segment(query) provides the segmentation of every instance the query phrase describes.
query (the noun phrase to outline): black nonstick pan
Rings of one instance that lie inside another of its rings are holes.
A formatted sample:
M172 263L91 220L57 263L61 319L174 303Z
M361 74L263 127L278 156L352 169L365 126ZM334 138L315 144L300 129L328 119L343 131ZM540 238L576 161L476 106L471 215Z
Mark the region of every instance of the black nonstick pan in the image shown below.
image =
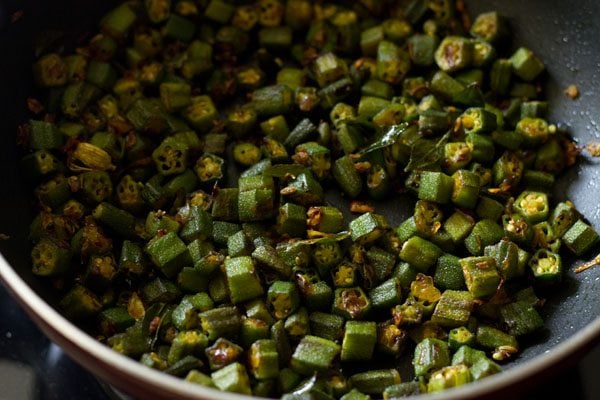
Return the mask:
M77 39L77 33L91 29L111 2L86 0L0 0L0 232L9 238L0 242L0 278L25 310L44 332L73 358L102 379L118 388L139 398L190 399L208 398L231 399L249 397L220 392L190 384L142 366L136 362L112 351L92 338L65 319L53 308L56 302L46 287L31 274L27 233L32 212L29 186L23 181L18 169L19 155L15 142L17 126L26 119L26 98L34 91L30 72L37 44L61 40L65 37ZM549 121L566 125L580 145L600 138L600 2L592 0L574 0L569 2L553 0L467 0L471 15L488 10L497 10L509 17L515 43L533 48L547 66L546 91L551 103ZM564 284L549 300L543 309L546 326L544 334L528 346L504 372L474 384L427 397L431 399L470 399L488 397L504 397L508 393L514 394L527 383L567 367L600 340L600 267L576 275L572 269L585 260L567 259L568 272ZM560 177L555 196L559 199L571 199L596 229L600 230L600 161L583 157L579 164ZM394 224L404 220L409 213L410 203L403 207L391 201L378 207ZM564 95L563 90L574 83L582 91L579 99L573 100ZM10 320L0 323L10 325Z

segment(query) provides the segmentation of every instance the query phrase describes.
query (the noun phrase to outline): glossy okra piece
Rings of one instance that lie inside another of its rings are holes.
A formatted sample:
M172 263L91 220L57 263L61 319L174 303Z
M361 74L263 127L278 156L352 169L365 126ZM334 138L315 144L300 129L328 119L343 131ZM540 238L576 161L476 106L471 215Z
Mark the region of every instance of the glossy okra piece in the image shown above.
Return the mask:
M489 256L494 258L496 263L496 267L504 280L508 280L521 275L525 272L519 268L518 256L519 250L518 246L514 243L507 239L503 239L495 245L487 246L484 250L485 256Z
M466 291L445 290L443 293L434 310L431 320L441 326L452 328L465 325L468 321L474 306L474 299L470 292Z
M553 233L555 237L560 238L575 224L579 218L579 213L570 201L558 203L550 215L549 220Z
M483 219L477 222L465 240L465 246L470 253L475 256L483 254L483 252L486 246L495 244L501 240L504 235L502 227L492 220Z
M317 205L322 202L324 192L322 187L313 174L308 170L297 175L295 179L290 182L287 187L283 188L280 192L282 195L294 202L304 206L308 206Z
M290 277L292 270L285 260L281 258L276 249L269 245L260 245L262 246L257 246L251 255L260 265L268 268L275 272L279 275L283 277Z
M251 393L250 381L245 366L237 362L231 364L216 371L211 374L211 378L215 386L221 390L225 391L250 395Z
M504 305L500 308L500 312L503 323L508 327L508 331L511 335L516 336L528 335L542 328L543 326L543 320L539 314L532 305L522 301L518 301Z
M199 355L203 353L208 343L208 338L198 330L186 330L178 333L174 338L168 353L167 362L171 366L185 357L189 355Z
M374 308L389 308L399 303L402 299L402 290L399 278L393 277L370 290L369 297Z
M315 371L319 371L323 372L328 370L331 366L334 360L340 354L341 347L333 341L319 337L310 335L306 335L301 340L293 353L290 365L293 370L303 375L307 375L311 374Z
M213 341L221 337L228 338L236 337L241 327L241 318L236 308L231 306L225 306L204 311L199 314L201 330L208 336L209 341Z
M500 283L500 276L496 268L496 263L494 258L486 256L480 257L471 257L460 259L460 263L462 268L467 288L474 298L479 299L484 298L488 298L495 294Z
M531 270L536 281L542 284L551 284L559 282L562 278L563 272L562 260L559 254L553 252L546 249L539 249L532 256L528 263Z
M335 290L334 297L334 301L332 305L332 312L345 318L350 319L362 319L367 314L368 314L371 308L371 301L369 298L360 287L351 287L347 288L339 288Z
M345 325L344 336L343 338L340 357L342 361L357 360L367 360L371 359L377 339L377 327L375 322L361 321L347 321Z
M235 304L253 299L263 294L264 290L256 271L254 260L248 256L239 256L241 257L229 258L224 261L224 269L227 280L231 302Z
M562 237L562 239L566 246L577 256L581 256L594 246L600 239L598 234L592 227L581 220L578 220L566 231Z
M315 311L309 315L310 330L312 335L324 338L329 340L336 341L342 338L344 331L344 318L338 315Z
M469 329L464 326L460 326L449 331L448 340L449 347L452 352L455 352L464 346L471 346L475 345L475 334L470 331ZM453 359L453 366L454 364L454 356Z
M454 180L450 177L440 172L434 172L426 171L421 175L421 179L418 194L419 199L431 201L443 204L447 203L450 200L454 186Z
M274 281L268 289L267 298L267 304L273 316L278 319L284 319L297 310L300 301L298 291L293 283L284 281Z
M165 235L156 235L148 244L145 250L156 267L160 269L162 273L169 277L175 276L183 266L192 264L192 262L188 249L180 238L174 232L170 232Z
M427 338L417 344L414 352L413 363L416 376L428 376L435 371L446 366L450 365L450 355L447 343L438 339L432 338Z
M378 370L372 370L367 372L363 372L355 374L350 377L350 382L354 388L365 394L377 395L381 395L387 387L401 383L401 378L400 373L395 369L382 369Z
M427 385L427 389L428 393L435 392L463 385L469 383L472 379L470 371L468 367L459 363L458 365L448 366L432 373Z
M348 156L344 156L335 161L332 170L333 176L340 187L349 197L353 198L358 196L362 190L363 182L359 174L355 168L352 159Z
M32 267L32 271L35 275L44 276L58 276L63 274L70 268L72 255L68 244L51 238L42 238L33 248L31 252Z
M413 236L404 243L399 255L401 260L407 262L416 269L422 272L425 272L436 263L438 259L443 253L439 247L428 241L417 236Z
M352 240L358 244L366 244L371 243L378 239L389 229L389 225L385 218L381 215L369 212L364 214L350 222L349 227Z
M544 71L545 67L539 58L529 49L522 47L515 51L510 59L512 65L513 71L517 76L526 81L533 81L540 73Z

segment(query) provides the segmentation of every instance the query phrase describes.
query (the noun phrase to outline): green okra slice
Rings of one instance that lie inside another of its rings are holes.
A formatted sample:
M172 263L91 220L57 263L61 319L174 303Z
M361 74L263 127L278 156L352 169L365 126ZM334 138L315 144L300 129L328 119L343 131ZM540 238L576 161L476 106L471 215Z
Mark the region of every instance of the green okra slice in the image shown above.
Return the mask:
M428 393L440 391L450 388L460 386L469 383L472 379L470 371L468 367L459 363L458 365L447 366L433 373L429 379L427 386Z
M165 235L157 235L148 243L145 249L154 265L158 268L168 277L173 277L185 266L192 265L192 261L188 249L180 238L174 232L170 232Z
M500 283L500 276L497 270L495 259L491 257L484 256L482 257L471 257L460 259L460 263L462 267L466 285L468 289L475 299L488 298L495 294Z
M252 393L250 385L250 380L248 376L246 368L242 364L235 362L212 373L211 378L215 386L220 390L225 391L249 395Z
M221 337L228 338L236 337L241 327L241 318L236 308L229 306L215 308L199 313L201 330L208 336L209 341L213 341Z
M319 337L310 335L307 335L301 339L293 354L290 365L293 370L303 375L309 375L316 371L325 372L330 368L334 360L339 354L341 350L340 346L333 341Z
M229 290L229 295L232 303L235 304L250 300L260 296L265 293L257 273L254 261L250 256L240 256L240 257L230 258L226 259L224 263L224 269Z
M346 321L345 328L341 351L341 361L358 360L371 360L377 339L377 327L375 322L363 321Z
M461 291L447 290L443 292L436 306L432 316L431 321L441 326L452 328L454 328L465 325L469 319L474 306L474 297L469 291Z
M387 387L401 383L401 377L399 372L395 369L382 369L378 370L372 370L355 374L350 377L350 382L354 388L365 394L376 395L381 395Z
M369 212L364 214L350 222L349 227L351 233L351 237L353 241L359 244L364 244L371 243L380 238L389 228L389 224L383 216L381 215Z
M253 343L250 348L248 357L250 372L255 378L260 380L277 378L279 374L279 368L278 355L275 341L271 339L261 339Z

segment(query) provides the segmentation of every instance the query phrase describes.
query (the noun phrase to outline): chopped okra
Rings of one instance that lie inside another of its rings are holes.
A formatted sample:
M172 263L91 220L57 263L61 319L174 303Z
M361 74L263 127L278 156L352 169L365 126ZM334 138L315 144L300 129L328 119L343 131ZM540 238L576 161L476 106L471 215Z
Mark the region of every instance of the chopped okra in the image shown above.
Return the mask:
M19 142L24 146L23 171L31 181L37 213L30 226L32 272L43 282L61 290L59 308L110 347L150 367L201 385L240 394L289 399L392 399L459 386L501 372L497 363L517 354L522 337L536 343L543 326L540 293L551 294L567 273L565 248L578 257L594 250L600 241L595 220L586 220L569 200L557 203L551 194L561 172L574 163L578 148L562 126L546 119L553 115L542 91L545 66L536 51L523 47L507 54L508 20L499 12L486 12L469 21L459 1L400 1L323 2L311 0L201 1L123 1L100 21L98 32L72 52L67 45L40 56L33 66L33 79L48 99L20 129ZM383 203L412 206L407 215L385 215ZM388 365L412 361L414 372L406 376Z

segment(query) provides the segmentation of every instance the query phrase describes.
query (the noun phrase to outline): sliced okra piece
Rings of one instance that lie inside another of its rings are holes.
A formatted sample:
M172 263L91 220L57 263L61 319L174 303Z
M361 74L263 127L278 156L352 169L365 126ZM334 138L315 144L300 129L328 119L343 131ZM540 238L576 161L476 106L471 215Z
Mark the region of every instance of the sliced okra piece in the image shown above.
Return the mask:
M313 262L318 271L320 276L324 279L329 276L332 269L333 268L341 263L343 259L343 250L337 241L321 241L315 245L312 255Z
M286 114L290 111L294 101L294 92L286 85L274 85L261 88L253 92L251 105L256 112L258 116L269 116Z
M542 284L550 284L558 282L562 279L563 270L562 261L560 255L546 249L538 249L529 261L529 265L536 281Z
M334 302L332 306L332 312L349 319L360 319L370 311L371 307L371 302L369 298L360 287L352 287L348 288L339 288L335 290L334 297Z
M431 393L463 385L469 383L472 379L470 371L468 367L459 363L458 365L448 366L444 367L439 370L432 373L427 384L427 392Z
M377 339L377 327L375 322L361 321L347 321L345 325L345 330L341 350L341 361L358 360L367 360L371 359Z
M62 175L58 175L41 184L35 189L35 194L42 205L55 209L61 206L71 197L72 193L69 184L69 180Z
M263 294L264 290L257 274L254 262L252 258L248 256L242 256L238 257L225 259L224 268L227 280L231 302L235 304L250 300Z
M285 139L283 142L284 145L290 152L303 143L309 142L317 132L317 126L314 125L309 118L304 118L298 123Z
M531 241L533 240L534 234L533 226L520 214L512 213L514 214L504 214L502 217L504 232L508 239L522 245L530 245Z
M32 271L35 275L42 276L56 276L61 275L69 269L71 261L72 255L68 244L49 238L44 238L36 244L32 250L31 254L32 264Z
M421 179L418 193L419 199L431 201L443 204L447 203L451 197L454 185L454 180L450 177L440 172L425 171L421 176Z
M328 176L331 168L330 150L316 142L308 142L296 146L294 155L291 157L295 162L299 164L305 165L310 168L317 179L321 180Z
M272 189L254 189L238 193L238 208L239 220L243 222L261 221L271 218L274 213L274 193Z
M495 244L501 240L504 235L504 229L494 221L485 219L477 222L465 240L465 246L470 253L475 256L483 254L483 252L486 246Z
M534 166L535 169L547 172L555 175L561 172L565 166L565 153L558 140L554 139L550 139L537 150Z
M298 292L293 283L284 281L274 281L268 289L267 298L267 304L273 316L278 319L285 319L299 308L300 300Z
M341 349L339 345L330 340L311 335L307 335L303 337L293 353L290 365L293 370L303 375L307 375L311 374L315 371L327 371L331 366L334 360L339 354Z
M434 280L435 286L443 290L462 290L465 286L465 281L459 257L451 254L444 254L438 258L437 264L434 276Z
M471 162L472 158L472 150L466 142L453 142L447 143L444 147L444 151L443 166L444 170L449 173L453 173L467 166Z
M470 331L469 329L464 326L460 326L449 331L448 341L449 347L452 352L455 352L464 346L471 346L475 345L475 334ZM453 359L453 365L455 365L454 358Z
M186 330L178 333L173 340L169 349L167 361L170 366L172 366L186 356L191 355L197 356L203 353L208 343L208 339L202 332L195 330Z
M491 297L495 294L500 283L500 276L497 270L495 259L488 256L483 256L481 257L471 257L460 259L460 263L462 268L467 288L474 298L478 299Z
M244 316L242 319L239 338L240 343L244 348L248 348L253 343L258 340L265 339L269 338L270 332L270 327L268 323L261 319L249 318Z
M474 306L474 299L470 292L462 291L446 290L443 293L434 310L431 320L441 326L452 328L465 325L468 321Z
M344 156L335 161L332 171L334 178L340 187L349 197L353 198L358 196L362 190L363 182L358 172L355 168L352 159L348 156Z
M143 249L138 245L132 241L124 240L122 245L119 262L119 272L123 272L128 276L139 276L143 274L146 269L146 261L144 257Z
M241 318L236 308L231 306L225 306L204 311L199 314L201 330L208 336L209 341L213 341L221 337L228 338L235 337L238 333L241 327Z
M180 290L174 283L168 280L157 277L142 287L141 292L141 296L143 301L150 304L168 302L172 302L180 296Z
M519 350L519 346L516 338L513 336L500 330L484 324L478 326L476 334L476 339L478 346L488 349L494 350L493 359L497 361L502 361L509 358Z
M194 166L194 170L201 184L206 185L211 185L224 178L224 159L213 154L206 153L198 158Z
M287 235L291 237L303 237L306 233L306 207L292 203L286 203L279 207L279 211L277 215L276 230L281 235Z
M341 339L344 331L344 321L343 317L333 314L323 313L325 312L314 311L309 316L310 330L313 335L334 341Z
M409 71L411 66L411 62L409 54L403 49L392 42L382 40L377 47L377 55L376 74L379 79L390 84L399 84Z
M188 249L180 238L174 232L170 232L165 235L157 235L148 243L145 250L154 264L158 268L168 277L174 277L180 270L184 266L193 264Z
M443 219L443 213L439 206L434 202L423 200L418 200L415 205L413 217L414 223L416 229L415 233L420 236L426 238L430 238L437 234L441 227L441 222ZM410 228L410 223L406 224L405 228Z
M436 263L438 259L443 253L439 247L428 241L417 236L413 236L404 243L399 255L401 260L407 262L416 269L420 271L425 272Z
M252 253L252 257L257 260L260 264L265 266L277 273L283 277L290 277L292 270L288 264L280 256L276 249L269 245L262 245L256 247Z
M532 305L525 302L515 302L504 305L500 309L502 320L507 327L510 334L516 336L528 335L535 332L543 327L543 320L539 314Z
M490 256L495 258L496 266L504 280L508 280L520 275L525 271L519 269L518 257L519 247L508 239L502 239L501 241L494 245L486 247L484 251L485 256Z
M416 345L414 354L413 363L415 371L415 375L420 376L428 376L435 371L446 366L450 365L450 355L447 343L435 338L427 338Z
M382 369L378 370L373 370L355 374L350 377L350 382L354 388L365 394L377 395L381 395L387 387L401 383L401 378L400 373L395 369Z
M578 220L566 231L562 237L562 239L566 246L577 256L581 256L594 246L600 239L598 234L592 227L581 220Z
M508 28L506 18L500 15L495 11L479 14L476 18L470 30L470 34L475 37L479 38L491 43L495 43L502 39L507 34Z
M212 373L211 378L215 386L219 389L223 391L238 393L249 395L251 394L250 380L245 367L238 362L234 362Z
M304 206L319 205L322 201L324 193L322 186L310 171L306 171L297 175L295 179L290 182L286 187L282 189L280 193L287 198L294 202Z
M306 224L308 229L325 233L337 233L343 230L344 225L343 220L343 214L337 208L328 206L321 206L317 207L311 207L307 212L307 219Z
M95 315L102 310L102 305L96 295L91 291L85 287L77 283L71 290L66 293L64 297L60 300L59 307L68 318L79 319L87 318Z
M540 73L544 71L545 67L539 58L529 49L522 47L515 51L510 59L512 65L513 71L517 76L526 81L533 81Z
M571 202L567 201L568 202L562 202L556 205L556 206L550 215L549 221L554 235L555 237L560 238L576 223L579 218L579 212L575 208Z
M517 124L515 130L521 137L524 146L531 147L538 146L544 143L548 140L550 133L550 129L548 124L543 118L533 118L527 117L520 120Z
M457 209L442 225L443 230L448 233L452 241L456 244L458 244L464 240L469 234L475 225L475 221L472 216L463 212Z
M296 341L300 339L304 336L310 333L310 327L309 316L307 311L305 307L300 307L296 312L291 315L287 317L284 323L284 328L290 338L294 341Z
M455 36L447 36L442 40L435 53L435 60L438 66L442 71L450 73L464 68L471 65L473 49L472 44L468 39Z
M350 222L349 227L351 233L351 237L354 242L358 244L366 244L374 242L382 236L389 228L389 224L385 218L381 215L369 212L364 214Z
M227 221L231 222L238 221L239 215L239 210L238 206L239 198L239 188L218 188L214 196L211 213L213 218L217 220Z

